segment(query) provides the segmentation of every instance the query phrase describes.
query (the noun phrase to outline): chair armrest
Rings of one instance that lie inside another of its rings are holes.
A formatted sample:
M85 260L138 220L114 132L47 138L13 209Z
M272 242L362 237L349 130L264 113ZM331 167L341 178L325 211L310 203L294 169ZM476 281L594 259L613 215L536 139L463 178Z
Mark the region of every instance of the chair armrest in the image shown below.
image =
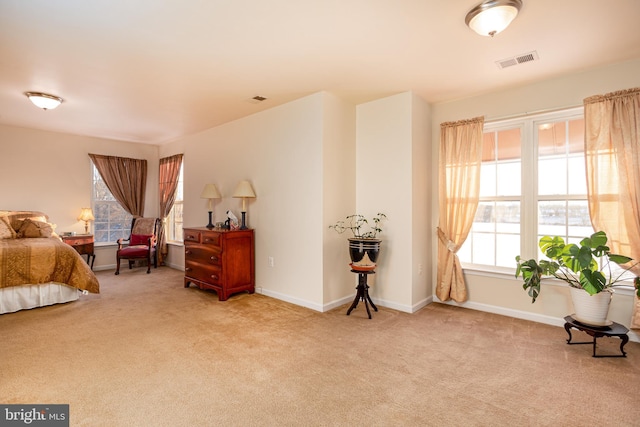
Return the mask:
M119 238L116 243L118 244L118 249L123 249L121 248L125 245L122 243L130 241L130 238L124 239L126 238Z

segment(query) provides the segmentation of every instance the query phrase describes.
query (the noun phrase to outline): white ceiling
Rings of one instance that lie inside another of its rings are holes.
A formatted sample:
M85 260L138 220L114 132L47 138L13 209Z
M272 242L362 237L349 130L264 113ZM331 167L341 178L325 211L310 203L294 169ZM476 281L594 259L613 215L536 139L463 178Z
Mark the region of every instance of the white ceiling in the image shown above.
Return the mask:
M481 0L0 0L0 120L2 124L154 144L161 144L325 89L356 103L411 90L431 103L444 102L640 57L640 0L523 0L524 6L511 26L493 38L478 36L463 24L466 13ZM65 101L57 110L43 111L32 105L24 95L24 91L40 91L64 97ZM536 50L539 60L499 70L495 62ZM248 102L256 94L269 98L261 103Z

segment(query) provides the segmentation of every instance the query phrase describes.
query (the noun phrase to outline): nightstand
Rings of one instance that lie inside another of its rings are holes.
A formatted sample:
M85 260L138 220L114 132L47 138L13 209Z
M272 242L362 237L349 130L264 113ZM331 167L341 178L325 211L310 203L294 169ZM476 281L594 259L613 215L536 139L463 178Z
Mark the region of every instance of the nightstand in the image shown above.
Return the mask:
M89 234L84 235L60 236L65 243L71 246L81 255L87 255L87 262L93 270L93 264L95 260L94 245L94 236Z

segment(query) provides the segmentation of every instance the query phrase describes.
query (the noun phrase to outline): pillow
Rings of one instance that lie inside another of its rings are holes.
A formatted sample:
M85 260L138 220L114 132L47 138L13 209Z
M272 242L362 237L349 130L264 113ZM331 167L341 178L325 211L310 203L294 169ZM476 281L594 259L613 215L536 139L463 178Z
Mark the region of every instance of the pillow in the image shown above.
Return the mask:
M11 225L15 231L18 231L22 225L23 220L28 219L34 220L32 221L48 222L48 216L41 212L35 211L13 211L8 214L8 216Z
M140 235L132 234L130 237L130 241L129 245L131 246L140 245L148 245L148 240L153 236L151 235Z
M18 238L39 238L41 237L48 238L52 236L53 229L52 229L51 225L45 222L37 221L32 220L27 218L22 223L18 232Z
M5 216L0 216L0 239L12 239L16 237L16 235L15 230L13 230L7 217Z

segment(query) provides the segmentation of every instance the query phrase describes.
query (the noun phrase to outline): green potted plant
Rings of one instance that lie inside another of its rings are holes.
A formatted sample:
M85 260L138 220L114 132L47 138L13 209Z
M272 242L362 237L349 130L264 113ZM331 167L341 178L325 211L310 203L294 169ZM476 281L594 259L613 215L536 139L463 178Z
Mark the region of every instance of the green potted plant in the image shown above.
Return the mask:
M340 220L328 227L341 234L350 229L353 237L348 238L349 244L349 252L353 269L372 270L375 268L380 249L381 240L377 238L378 234L382 232L381 223L388 217L383 213L377 213L371 220L371 224L365 216L358 214L348 215L344 220Z
M541 280L552 277L566 282L571 288L576 320L596 325L605 323L613 288L620 282L625 279L624 274L639 263L629 264L634 260L626 255L612 254L606 244L608 239L605 232L599 231L586 238L582 239L579 244L566 244L563 238L558 236L545 236L540 239L539 246L542 252L548 259L543 259L539 261L535 259L523 260L520 256L516 257L517 266L516 277L522 276L524 289L532 299L532 303L536 301L541 289ZM621 265L627 264L622 271L613 272L611 262ZM640 296L640 278L635 276L634 285L638 296ZM584 300L593 309L593 313L582 312ZM601 301L602 307L595 307L596 300Z

